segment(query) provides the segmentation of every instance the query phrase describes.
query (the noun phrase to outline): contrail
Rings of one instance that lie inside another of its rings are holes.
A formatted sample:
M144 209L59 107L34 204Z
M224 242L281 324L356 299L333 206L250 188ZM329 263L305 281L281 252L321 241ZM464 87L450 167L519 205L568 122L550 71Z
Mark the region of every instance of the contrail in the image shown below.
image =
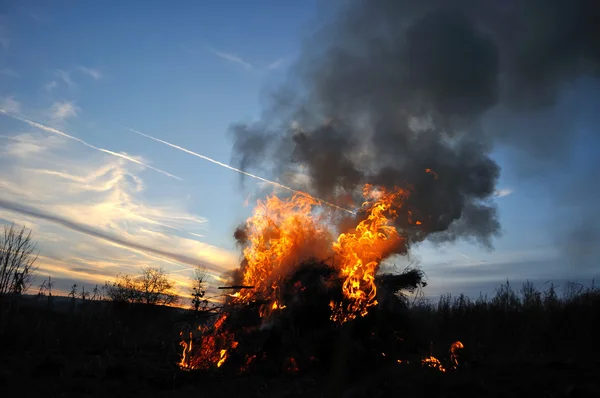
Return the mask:
M182 180L181 178L160 169L151 166L131 157L125 155L92 145L83 140L56 129L33 121L21 116L9 112L3 109L0 109L0 113L4 114L12 118L20 121L47 132L59 135L66 138L76 141L92 149L118 157L145 167L151 169L164 175L178 180Z
M179 150L200 158L223 167L250 177L273 185L292 192L306 194L312 196L308 193L291 188L275 181L269 180L251 173L238 169L229 165L200 154L179 146L157 138L149 135L128 127L124 127L129 131ZM334 208L347 212L351 214L356 214L350 210L318 198L316 199Z

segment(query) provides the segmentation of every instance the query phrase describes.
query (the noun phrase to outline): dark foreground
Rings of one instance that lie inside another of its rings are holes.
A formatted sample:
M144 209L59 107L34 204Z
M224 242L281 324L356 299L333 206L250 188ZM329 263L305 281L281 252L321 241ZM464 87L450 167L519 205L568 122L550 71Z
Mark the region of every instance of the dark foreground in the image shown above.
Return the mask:
M450 373L441 373L431 369L389 364L350 381L343 381L316 374L270 376L223 376L181 371L175 368L167 369L159 356L134 351L121 353L117 356L86 354L23 355L23 349L20 354L15 352L2 357L0 384L1 396L88 397L228 397L236 396L253 397L326 397L330 396L353 397L385 397L392 396L415 397L600 397L600 363L592 359L589 363L537 361L501 362L484 364Z
M408 331L405 338L433 342L435 355L442 360L449 341L460 339L465 345L458 370L445 373L420 366L419 361L426 352L416 354L409 364L399 364L388 358L376 363L363 364L350 352L340 361L333 360L330 365L310 367L291 374L282 367L281 372L249 372L243 375L227 374L220 369L208 372L182 371L176 365L180 358L179 333L183 325L201 321L188 313L163 307L117 306L107 303L76 303L70 308L59 309L30 301L8 306L4 302L0 328L0 396L41 397L281 397L328 396L351 397L600 397L600 360L599 351L600 303L597 289L589 289L559 298L553 293L522 290L520 296L504 286L493 299L471 302L463 298L443 298L438 306L420 305L411 307L409 323L414 330Z

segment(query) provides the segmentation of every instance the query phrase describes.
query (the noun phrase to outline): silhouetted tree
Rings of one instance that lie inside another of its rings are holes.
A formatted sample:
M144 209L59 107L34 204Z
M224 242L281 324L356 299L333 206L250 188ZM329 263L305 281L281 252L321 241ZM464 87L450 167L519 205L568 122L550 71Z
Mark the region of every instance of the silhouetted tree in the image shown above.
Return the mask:
M120 273L112 283L106 282L104 288L107 294L107 296L110 300L120 302L129 302L133 303L137 302L141 302L141 296L140 292L137 288L135 280L128 275L120 275Z
M103 292L104 288L99 288L98 285L95 285L94 289L92 291L91 299L92 301L97 300L102 300L103 298Z
M137 280L142 296L142 301L147 304L152 304L167 305L176 303L178 298L173 292L174 282L169 277L165 270L159 267L147 267L142 269L142 275Z
M176 303L178 298L173 290L175 282L171 280L165 270L159 267L144 267L141 274L136 277L131 277L128 275L118 275L115 281L111 283L106 282L105 287L106 293L108 298L113 301L118 301L159 305L168 305Z
M195 269L192 277L191 284L190 292L192 297L192 306L195 311L204 310L208 307L208 301L204 298L206 293L207 285L207 273L205 269Z
M4 225L4 232L0 237L0 294L20 294L25 292L34 280L37 267L34 265L37 259L36 248L37 245L32 241L31 231L24 227L17 229L14 224Z

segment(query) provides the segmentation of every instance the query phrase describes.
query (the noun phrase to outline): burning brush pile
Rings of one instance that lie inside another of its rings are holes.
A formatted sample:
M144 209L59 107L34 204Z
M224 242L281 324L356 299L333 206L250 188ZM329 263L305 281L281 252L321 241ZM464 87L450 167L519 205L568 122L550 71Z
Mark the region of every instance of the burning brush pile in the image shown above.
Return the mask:
M297 193L286 199L271 196L259 202L252 217L234 233L243 250L243 261L231 280L233 293L228 295L224 308L215 321L183 337L180 367L184 369L205 370L217 369L238 374L250 371L295 373L320 366L330 366L344 355L351 355L355 363L365 367L381 361L405 362L404 356L417 351L416 343L407 344L402 333L407 319L401 315L406 308L402 291L413 291L425 285L421 271L413 269L400 274L378 274L381 262L392 255L406 251L406 239L394 224L410 191L399 188L389 190L366 185L363 190L365 200L359 212L341 220L319 207L320 202L308 194ZM422 364L445 371L443 365L434 357L425 357ZM458 342L453 345L452 364L456 365L455 350L463 345ZM417 227L422 221L410 219ZM332 225L337 225L338 235Z

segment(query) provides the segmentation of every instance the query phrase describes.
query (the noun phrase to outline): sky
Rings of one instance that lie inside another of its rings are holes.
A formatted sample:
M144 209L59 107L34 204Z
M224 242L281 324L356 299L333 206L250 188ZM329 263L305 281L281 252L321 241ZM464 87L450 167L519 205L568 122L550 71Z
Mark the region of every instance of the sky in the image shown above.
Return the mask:
M239 174L227 168L135 133L142 132L228 165L232 155L231 123L258 120L268 90L285 80L306 36L314 27L316 1L227 1L213 2L182 2L178 7L163 1L132 2L30 1L7 1L0 12L0 222L22 224L32 229L40 251L38 262L40 275L52 275L58 291L67 291L73 282L91 288L119 274L136 274L143 265L163 266L183 290L195 266L209 269L213 291L224 272L237 266L240 257L233 238L234 230L249 214L260 182L248 178L242 187ZM518 282L528 279L540 282L569 279L588 283L600 274L597 262L585 267L569 263L554 232L562 227L552 217L562 211L549 197L557 194L556 185L514 166L515 151L499 146L492 155L503 169L494 200L499 210L502 233L491 249L468 242L438 245L426 242L414 248L408 259L395 259L398 267L417 263L429 277L426 294L434 296L446 292L489 293L506 279ZM589 141L582 140L575 148L577 158L595 157ZM582 95L593 96L585 83L564 105L567 110ZM584 122L572 126L583 136L591 127ZM554 176L553 181L569 182L570 176ZM598 99L587 101L590 115Z

